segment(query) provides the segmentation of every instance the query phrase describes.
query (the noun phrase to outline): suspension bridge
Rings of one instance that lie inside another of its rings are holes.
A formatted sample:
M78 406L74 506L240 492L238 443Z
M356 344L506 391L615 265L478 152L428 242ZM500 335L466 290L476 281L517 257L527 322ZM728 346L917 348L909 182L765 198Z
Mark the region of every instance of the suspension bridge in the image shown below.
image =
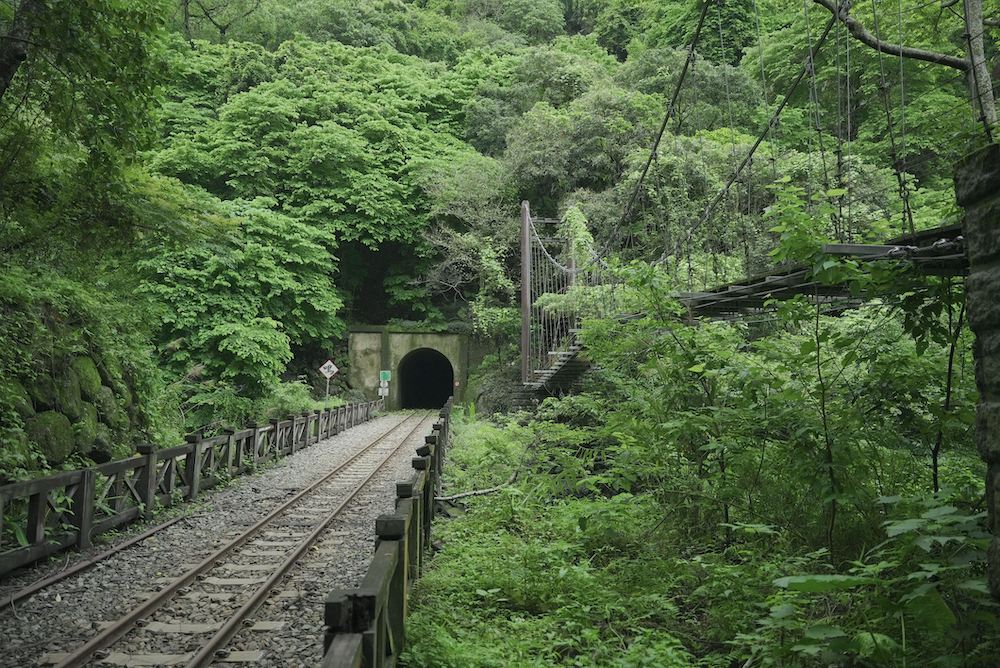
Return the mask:
M910 58L960 70L969 80L974 114L967 118L969 125L947 139L973 147L983 140L992 145L996 115L991 81L982 75L982 25L965 24L969 58L948 56L906 46L901 33L899 43L892 43L882 33L873 1L874 33L867 30L851 12L851 3L828 0L812 0L826 12L823 28L814 29L807 1L802 6L806 48L797 73L774 101L773 112L743 156L731 142L732 173L699 215L684 222L688 227L672 254L689 253L695 231L711 226L721 211L735 218L750 214L755 156L768 138L780 138L780 120L786 106L804 83L807 88L810 131L805 180L821 182L826 192L840 191L834 223L840 243L830 243L821 248L825 256L853 259L860 263L904 262L925 276L963 276L970 271L961 224L953 223L917 231L911 197L916 185L910 173L928 158L913 157L907 143L907 107L917 100L906 98L903 60ZM528 201L521 204L521 379L526 392L519 401L565 392L575 384L590 365L578 336L583 316L637 317L624 308L622 287L612 267L615 247L644 199L644 184L669 128L676 137L684 123L681 107L685 83L696 68L698 49L713 7L718 21L718 47L723 54L729 51L720 2L702 2L699 17L663 118L617 224L602 248L582 253L570 235L560 234L559 220L533 216ZM845 230L874 222L855 212L855 178L846 166L850 162L854 129L849 111L854 91L850 71L852 39L877 51L879 102L884 109L891 167L899 202L900 235L879 244L854 244ZM862 304L868 296L853 293L851 283L822 281L811 266L791 264L712 287L673 294L691 318L745 319L769 311L771 302L800 295L830 312ZM837 92L835 119L821 107L817 57L830 40L833 44ZM768 79L760 20L757 16L755 49L760 60L760 84L766 102L775 82ZM723 69L725 104L731 128L734 119L729 80ZM823 125L835 128L836 145L828 155ZM895 83L885 60L886 54L899 58L900 68ZM773 178L778 157L772 143L769 160ZM893 86L898 87L899 107L892 105ZM658 264L672 253L664 248Z
M522 202L521 248L522 382L526 388L546 395L569 391L591 365L579 336L584 317L634 318L640 314L626 312L619 275L610 269L609 260L595 255L580 264L571 238L558 235L559 220L532 217L529 202ZM773 310L773 301L801 296L830 313L863 304L868 296L854 292L849 281L825 282L817 278L813 267L797 263L701 291L675 292L672 296L682 305L687 316L731 320L745 320ZM897 237L882 244L826 244L821 249L825 256L852 259L860 263L905 263L923 276L963 276L969 272L962 226L951 224Z

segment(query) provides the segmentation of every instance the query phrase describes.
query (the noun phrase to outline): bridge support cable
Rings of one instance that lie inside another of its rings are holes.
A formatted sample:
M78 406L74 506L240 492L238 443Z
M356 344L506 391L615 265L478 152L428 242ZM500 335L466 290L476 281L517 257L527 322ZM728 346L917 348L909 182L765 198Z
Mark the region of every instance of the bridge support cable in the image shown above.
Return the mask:
M752 160L756 151L777 123L785 107L805 76L811 71L815 55L825 42L837 20L835 15L827 23L816 43L809 48L804 64L784 95L782 100L771 116L764 130L760 133L740 164L731 175L725 184L707 206L699 220L694 223L688 232L688 238L692 237L695 231L700 228L711 215L717 206ZM665 259L665 253L660 259L661 264Z
M583 315L601 315L616 312L617 294L614 288L616 280L612 272L601 259L588 250L575 247L573 239L561 236L558 227L560 220L532 218L529 202L523 202L521 226L521 373L523 385L534 389L572 382L588 364L578 357L580 346L575 339Z
M721 13L720 1L705 0L702 4L700 15L681 71L674 88L670 102L651 147L649 154L634 188L622 214L620 222L613 235L625 224L640 193L646 176L652 163L657 155L658 149L670 119L675 116L677 104L682 86L695 56L695 51L710 5L716 4ZM721 14L720 15L720 36L721 34Z

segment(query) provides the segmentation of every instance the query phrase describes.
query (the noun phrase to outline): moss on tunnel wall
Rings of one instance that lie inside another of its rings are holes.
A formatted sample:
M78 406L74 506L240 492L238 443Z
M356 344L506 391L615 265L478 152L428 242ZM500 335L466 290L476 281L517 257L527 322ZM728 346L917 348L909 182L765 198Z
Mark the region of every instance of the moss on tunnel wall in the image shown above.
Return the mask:
M1000 300L1000 226L1000 145L994 144L970 156L960 165L956 175L956 192L959 203L966 211L963 229L968 245L967 251L970 263L970 273L967 283L970 327L975 334L976 377L980 398L977 408L977 443L980 454L987 465L986 492L990 529L993 535L989 553L989 583L994 598L1000 601Z

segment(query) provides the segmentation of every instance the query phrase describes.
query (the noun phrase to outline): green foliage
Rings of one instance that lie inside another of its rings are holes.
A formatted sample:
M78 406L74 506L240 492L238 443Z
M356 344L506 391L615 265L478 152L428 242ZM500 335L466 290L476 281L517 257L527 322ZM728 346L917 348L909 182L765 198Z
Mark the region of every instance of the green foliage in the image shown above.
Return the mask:
M156 366L143 332L150 330L146 314L139 310L123 310L113 296L102 293L101 284L88 285L44 271L28 270L13 264L0 273L0 338L4 352L0 354L0 406L3 417L0 437L5 455L0 473L3 478L30 477L32 471L46 468L45 460L60 467L72 452L104 458L128 452L135 441L167 433L179 439L178 424L169 416L161 372Z
M123 186L123 173L134 152L151 139L147 118L157 99L156 89L163 68L160 59L160 28L162 4L159 0L70 2L45 2L31 32L27 56L0 102L0 248L6 252L34 242L54 228L81 228L107 226L93 210L110 207ZM6 36L10 27L10 14L0 14L0 35Z
M347 321L421 320L430 328L458 319L493 348L467 390L481 409L511 407L517 385L518 203L527 198L536 214L562 220L561 232L574 242L559 260L581 264L598 248L623 285L581 286L539 297L536 306L587 317L582 337L597 369L579 395L546 402L534 417L459 425L448 483L456 491L513 483L494 495L469 499L466 515L444 528L445 547L418 592L411 665L986 665L995 664L996 610L984 594L980 463L971 440L975 390L963 301L951 281L917 275L900 262L869 269L822 252L827 242L880 242L902 231L958 221L950 167L980 130L969 112L963 80L944 69L872 51L835 26L816 62L737 180L729 180L764 128L827 14L819 5L735 0L710 6L698 46L654 157L647 153L671 100L702 4L686 0L375 0L230 0L190 4L186 21L179 2L46 1L23 62L0 109L0 430L0 479L17 479L128 454L137 440L173 446L185 430L241 425L319 407L301 372L341 349ZM803 264L818 284L844 280L870 305L832 318L800 298L773 304L773 322L690 324L672 295L767 270L777 261ZM957 55L966 49L956 14L921 0L901 0L896 7L856 4L851 15L889 40ZM12 4L0 4L0 36L11 28ZM606 312L610 290L627 323Z
M235 206L231 209L235 227L221 229L218 235L196 245L161 239L157 251L138 263L143 273L139 291L153 300L163 322L159 339L175 372L193 379L205 377L229 383L248 400L265 396L292 358L292 345L299 347L321 342L343 333L343 323L336 315L342 303L332 283L331 258L320 232L296 220L271 211L255 202ZM220 215L228 208L218 205Z
M417 591L410 656L419 665L500 665L503 655L570 665L625 665L649 637L653 642L651 665L727 665L750 658L757 665L892 665L892 661L988 666L993 659L998 618L981 575L989 537L979 505L982 468L970 437L976 388L968 367L969 341L948 324L959 307L942 294L918 303L938 305L921 320L910 317L911 307L877 303L830 319L801 299L780 304L777 325L687 324L671 294L670 269L638 264L619 271L629 284L621 288L638 319L588 319L581 335L599 372L586 380L582 394L545 402L535 416L497 425L459 425L448 481L458 490L494 486L518 470L517 482L497 494L467 499L467 513L443 527L444 549ZM899 273L870 276L821 254L816 240L830 224L829 211L815 218L807 214L803 193L792 188L778 195L769 215L778 224L783 256L808 262L818 280L880 281L906 279ZM953 353L957 361L947 408L945 372ZM941 493L934 494L931 462L941 475ZM578 621L597 635L582 634L566 620Z

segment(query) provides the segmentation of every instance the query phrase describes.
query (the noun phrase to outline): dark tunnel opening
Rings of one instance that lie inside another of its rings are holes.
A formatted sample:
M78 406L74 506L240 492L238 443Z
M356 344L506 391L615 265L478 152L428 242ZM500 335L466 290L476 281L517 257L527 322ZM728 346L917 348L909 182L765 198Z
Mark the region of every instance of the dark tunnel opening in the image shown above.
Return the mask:
M398 371L400 394L400 407L404 409L411 408L441 408L453 393L454 373L451 363L441 352L428 348L421 348L412 351L403 357L399 364Z

